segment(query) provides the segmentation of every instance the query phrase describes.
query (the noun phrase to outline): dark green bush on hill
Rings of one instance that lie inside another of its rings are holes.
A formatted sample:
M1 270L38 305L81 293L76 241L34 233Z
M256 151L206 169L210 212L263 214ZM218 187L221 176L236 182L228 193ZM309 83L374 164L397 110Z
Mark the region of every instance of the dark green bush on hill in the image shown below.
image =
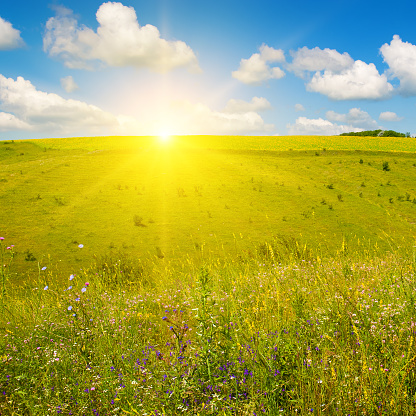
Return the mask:
M342 136L361 136L380 137L410 137L409 133L406 134L397 132L392 130L383 130L379 129L377 130L369 131L355 132L343 133L339 135Z

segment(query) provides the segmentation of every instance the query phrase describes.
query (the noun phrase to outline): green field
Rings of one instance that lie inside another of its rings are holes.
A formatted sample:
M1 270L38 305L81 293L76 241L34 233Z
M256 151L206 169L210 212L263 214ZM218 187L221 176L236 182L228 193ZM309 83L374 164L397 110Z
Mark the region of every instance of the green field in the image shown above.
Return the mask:
M2 207L1 230L16 246L15 266L19 272L37 273L38 263L65 272L74 272L89 265L96 256L117 256L120 252L137 259L156 257L172 260L181 257L201 257L201 251L219 256L244 250L253 252L258 245L277 237L307 245L324 255L338 251L344 242L352 249L361 244L372 250L389 250L394 246L411 244L416 234L416 143L408 138L296 137L243 137L192 136L176 137L166 146L153 137L89 138L54 139L0 143L0 202ZM387 161L389 170L382 170Z
M152 137L82 138L0 142L0 415L69 415L217 416L300 415L416 415L416 145L410 138L393 139L336 137L177 137L165 146Z

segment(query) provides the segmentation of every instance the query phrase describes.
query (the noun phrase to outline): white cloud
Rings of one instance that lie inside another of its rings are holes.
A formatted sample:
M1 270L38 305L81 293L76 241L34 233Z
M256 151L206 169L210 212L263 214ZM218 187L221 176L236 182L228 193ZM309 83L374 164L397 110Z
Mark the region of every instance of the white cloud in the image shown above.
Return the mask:
M64 88L66 92L70 93L80 88L78 86L74 81L72 76L68 76L60 79L61 83L61 84L63 88Z
M102 4L97 11L96 16L99 26L96 32L85 26L79 27L76 19L65 9L47 21L45 34L43 39L45 51L51 56L61 58L68 68L93 69L96 61L110 66L119 67L130 66L149 69L156 72L164 73L178 67L185 67L191 72L200 72L197 59L191 48L182 41L169 41L161 38L159 30L153 25L140 26L134 9L118 3L107 2Z
M243 100L230 99L227 104L223 111L225 113L243 113L252 112L263 111L267 110L271 108L270 102L266 99L262 97L253 97L250 103Z
M338 135L342 133L350 132L355 131L362 131L362 129L347 125L339 125L323 119L322 118L314 119L309 119L305 117L300 117L296 119L295 124L287 124L288 132L291 135Z
M347 114L343 114L337 113L333 111L328 111L326 114L326 118L331 121L346 123L351 126L359 128L365 130L371 130L376 129L379 127L376 121L372 119L370 115L366 112L358 108L351 108Z
M389 69L388 73L393 77L397 77L400 81L400 87L398 88L398 92L406 96L411 96L416 95L416 46L408 42L403 42L398 35L394 35L390 44L385 44L379 49L382 55L384 60L388 65Z
M303 105L301 104L296 104L295 107L295 111L298 112L305 111L305 109Z
M8 112L0 112L0 131L23 130L29 130L43 135L48 134L54 137L60 136L126 134L136 135L157 134L161 131L162 127L172 134L217 134L230 135L268 133L274 130L274 125L265 123L257 111L265 110L270 107L270 103L263 98L254 97L249 103L241 100L230 100L225 111L216 111L201 103L193 104L187 101L173 102L167 112L153 112L153 119L138 120L132 117L120 115L116 116L97 107L77 100L65 99L58 95L37 90L31 82L21 77L15 79L7 78L0 74L0 109Z
M323 50L317 47L311 49L304 47L290 53L293 58L292 62L289 66L289 69L293 71L298 75L302 75L303 71L311 71L313 72L327 70L334 72L339 72L345 69L352 67L354 63L354 61L348 53L341 54L335 50L326 48Z
M108 134L112 131L117 131L122 125L117 117L95 106L76 100L67 100L56 94L43 92L36 89L31 82L19 76L16 80L7 78L0 74L0 108L13 114L12 122L18 125L16 120L20 120L24 125L21 124L21 128L39 131L51 131L55 134L74 134L79 133L84 135L93 134Z
M12 24L6 21L0 17L0 50L7 50L16 48L20 47L24 45L24 43L20 35L20 31L14 28L13 28Z
M399 121L403 120L403 117L400 117L394 112L387 111L385 112L380 113L379 118L380 120L385 121L393 121L391 122Z
M2 132L16 130L31 130L31 126L23 121L19 119L12 114L8 113L0 112L0 131Z
M323 74L316 72L311 80L307 85L307 90L323 94L334 100L372 99L384 99L389 97L393 91L393 86L387 80L386 74L380 75L373 63L367 64L357 59L352 66L337 73L330 70L325 70Z
M175 125L176 134L208 134L229 135L269 133L275 129L274 125L265 123L261 116L256 111L244 111L240 108L235 108L234 112L224 111L214 111L207 106L201 103L193 104L187 101L173 103L171 116Z
M248 59L242 59L240 62L240 66L238 70L232 72L232 76L245 84L254 85L259 85L270 79L277 79L282 78L285 74L281 68L277 66L273 67L268 64L278 62L283 63L285 60L284 54L282 50L273 48L263 44L260 48L260 53L255 53Z

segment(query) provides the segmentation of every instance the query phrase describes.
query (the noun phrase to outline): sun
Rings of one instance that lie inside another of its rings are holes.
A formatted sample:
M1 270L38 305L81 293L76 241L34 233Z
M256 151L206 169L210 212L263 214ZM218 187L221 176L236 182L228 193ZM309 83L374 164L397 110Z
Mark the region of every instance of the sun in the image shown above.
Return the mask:
M167 132L162 132L158 135L160 143L165 144L169 143L171 139L171 134Z

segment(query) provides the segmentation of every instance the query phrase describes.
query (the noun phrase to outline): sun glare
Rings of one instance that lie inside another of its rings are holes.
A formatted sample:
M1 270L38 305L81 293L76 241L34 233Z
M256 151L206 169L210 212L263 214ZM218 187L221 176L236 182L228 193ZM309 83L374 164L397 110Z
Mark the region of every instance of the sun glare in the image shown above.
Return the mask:
M169 133L165 132L159 134L159 141L163 144L167 144L171 139L171 135Z

